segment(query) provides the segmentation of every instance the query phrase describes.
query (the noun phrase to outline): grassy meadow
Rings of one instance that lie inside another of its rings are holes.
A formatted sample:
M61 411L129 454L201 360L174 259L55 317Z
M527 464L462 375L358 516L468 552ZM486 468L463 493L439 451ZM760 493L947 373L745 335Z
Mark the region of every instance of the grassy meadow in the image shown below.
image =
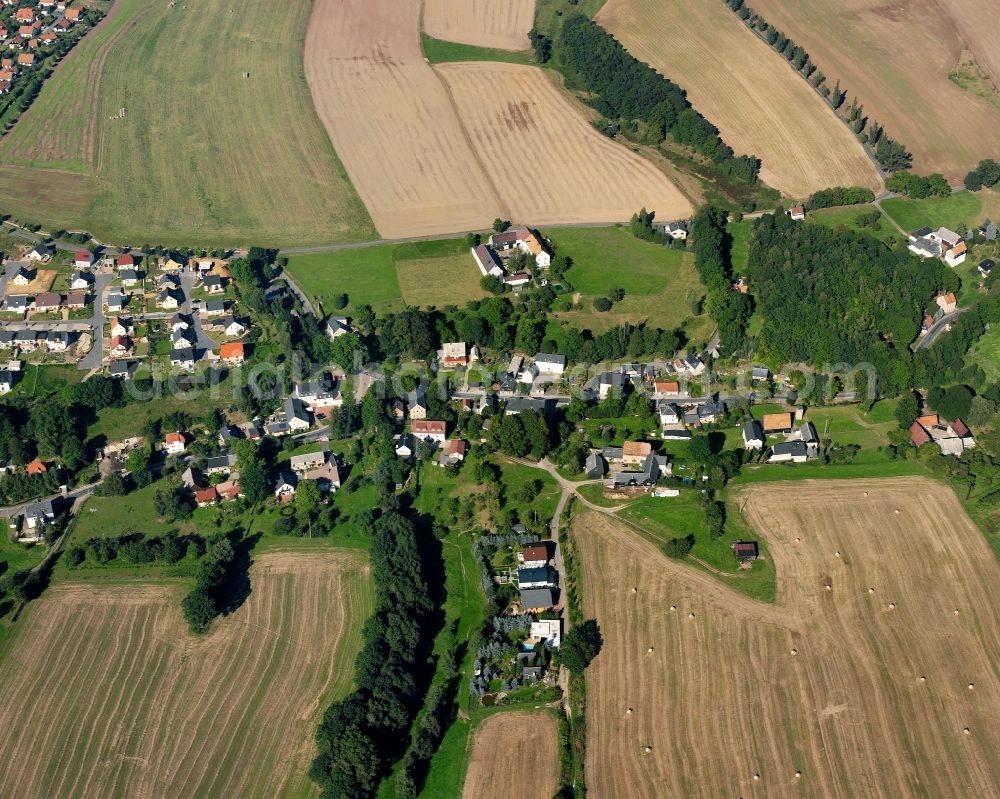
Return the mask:
M104 23L85 37L43 88L37 101L0 145L1 208L19 217L54 227L87 228L101 239L134 243L165 241L178 245L257 243L270 246L373 238L375 229L349 182L314 111L302 68L302 49L311 4L306 0L291 0L276 6L255 0L236 8L219 0L192 5L121 0Z
M323 253L290 256L287 268L302 290L315 302L319 302L328 311L334 310L330 301L341 293L348 293L347 313L367 303L378 313L397 311L408 305L426 307L452 304L463 305L470 300L486 296L479 286L481 276L463 239L444 239L431 241L381 245Z
M668 329L682 326L693 340L708 339L714 326L707 316L693 314L691 305L705 294L694 267L693 256L681 250L672 250L637 239L624 227L568 228L553 230L549 234L558 255L570 256L573 264L565 276L579 297L581 310L566 310L555 314L559 319L600 332L620 323L648 321L653 325ZM607 295L612 286L625 289L625 298L606 313L596 313L593 308L594 299Z

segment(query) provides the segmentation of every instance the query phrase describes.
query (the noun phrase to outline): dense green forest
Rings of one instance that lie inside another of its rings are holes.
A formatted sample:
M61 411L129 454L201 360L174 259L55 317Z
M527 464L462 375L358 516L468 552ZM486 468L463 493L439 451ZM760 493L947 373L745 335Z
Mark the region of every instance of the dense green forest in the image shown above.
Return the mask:
M582 15L576 14L565 20L555 50L556 60L594 96L590 102L597 111L610 120L643 124L648 141L657 144L668 138L687 146L711 160L720 172L751 183L756 181L760 165L759 159L749 155L737 155L720 137L718 129L692 107L684 90L633 56L608 32Z
M940 261L918 259L903 248L892 249L870 237L855 232L831 230L819 225L796 224L783 215L764 215L756 225L749 248L748 271L754 293L766 319L758 340L758 356L777 362L804 362L820 367L826 364L873 364L884 391L893 394L913 384L913 358L907 346L917 337L923 314L938 292L958 289L959 278Z

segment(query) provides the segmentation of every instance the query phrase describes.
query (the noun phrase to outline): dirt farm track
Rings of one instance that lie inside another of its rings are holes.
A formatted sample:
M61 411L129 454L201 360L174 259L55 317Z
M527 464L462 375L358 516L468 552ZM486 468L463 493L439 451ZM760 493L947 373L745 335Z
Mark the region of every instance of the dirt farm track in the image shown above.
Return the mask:
M764 605L728 589L723 580L667 559L652 545L603 516L582 514L573 523L583 561L586 613L597 617L606 642L588 673L588 795L597 799L635 797L705 797L852 799L1000 797L1000 724L1000 597L1000 564L949 489L922 477L885 480L799 481L747 487L739 499L748 522L764 534L778 574L778 602Z
M318 114L345 168L381 235L388 238L468 231L488 226L497 216L539 224L625 221L641 206L656 210L662 219L690 214L690 203L659 169L628 149L603 138L553 85L539 68L490 63L448 64L437 70L425 61L420 46L420 0L315 0L306 39L305 72Z
M307 776L316 725L327 702L350 689L361 624L371 611L371 590L362 558L352 553L311 551L299 553L268 553L258 557L251 573L251 595L232 616L217 621L208 635L197 639L188 633L179 608L181 593L174 585L58 583L30 608L0 670L0 749L4 754L4 768L0 770L0 796L22 799L137 797L168 799L250 797L299 799L314 792Z
M556 719L551 712L509 711L490 716L479 725L475 735L462 795L462 799L550 799L558 788L559 770L558 732Z

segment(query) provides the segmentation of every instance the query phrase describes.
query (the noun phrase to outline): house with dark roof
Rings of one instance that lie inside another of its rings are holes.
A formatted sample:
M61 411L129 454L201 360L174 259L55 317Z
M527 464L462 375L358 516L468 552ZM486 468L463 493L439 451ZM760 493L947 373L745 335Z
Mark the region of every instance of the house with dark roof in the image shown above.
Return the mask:
M499 257L491 247L484 244L472 248L471 252L479 270L484 277L491 276L499 278L503 277L505 273Z
M283 421L293 430L305 430L312 426L312 418L304 403L298 397L288 397L283 404Z
M744 445L747 450L760 450L763 448L765 439L763 430L759 422L751 419L744 423L742 430L742 434Z
M757 559L758 555L758 546L757 542L751 541L745 541L739 540L731 544L735 558L740 562L751 562Z
M520 603L523 610L527 612L547 610L555 605L555 597L552 588L528 588L520 591Z
M518 588L525 589L551 587L556 587L556 574L554 570L547 566L542 566L538 567L522 567L518 569L517 574Z
M990 259L984 259L979 263L977 268L980 274L984 279L989 277L992 273L996 265L994 260Z
M603 478L607 468L607 465L603 457L600 453L595 451L590 453L586 458L585 467L586 478L591 480Z

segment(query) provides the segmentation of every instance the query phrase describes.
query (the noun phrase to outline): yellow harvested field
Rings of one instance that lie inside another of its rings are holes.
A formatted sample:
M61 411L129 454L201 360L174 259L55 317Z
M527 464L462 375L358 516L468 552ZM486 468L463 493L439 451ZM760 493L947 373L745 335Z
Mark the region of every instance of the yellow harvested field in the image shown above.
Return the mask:
M496 216L536 224L625 221L640 207L655 208L662 217L690 214L691 206L664 174L631 151L601 137L538 68L501 64L444 64L436 70L424 61L419 42L420 4L417 0L316 0L306 41L305 70L321 120L380 233L388 238L460 232L488 227Z
M997 18L996 0L911 0L889 3L884 0L802 0L792 3L781 0L761 0L752 4L756 11L807 50L826 76L831 88L837 80L864 106L865 113L885 126L888 133L908 147L914 155L914 170L923 173L938 171L957 181L982 158L996 156L1000 149L1000 96L995 93L1000 81L1000 44L994 26L984 22ZM959 64L972 61L984 75L967 90L962 88Z
M515 50L526 49L531 45L527 35L534 22L535 0L425 0L423 15L424 29L427 34L438 39L491 48Z
M194 637L188 631L180 610L181 589L173 584L58 584L30 607L6 653L0 676L0 745L4 753L4 768L0 770L0 796L24 799L134 797L300 797L318 794L307 778L318 720L329 702L350 690L361 625L372 609L372 593L364 559L353 553L330 550L259 555L251 571L251 594L233 615L216 621L207 637Z
M765 533L778 576L778 603L759 604L725 585L725 579L664 557L656 547L600 513L577 516L573 529L583 562L585 612L599 620L605 644L588 671L587 793L595 799L678 796L694 799L873 799L885 797L1000 797L1000 725L1000 683L996 666L1000 659L1000 564L949 488L927 478L877 480L797 481L748 486L737 499L749 523Z
M600 134L554 84L547 73L535 67L496 62L441 64L435 69L443 77L458 108L478 108L477 112L464 115L465 127L475 150L480 154L489 179L499 187L515 219L532 220L533 224L612 222L627 220L640 206L655 211L661 220L687 216L693 212L691 204L661 171L640 156Z
M468 141L447 91L421 54L419 42L420 0L315 0L306 39L305 70L317 110L337 152L381 235L388 238L478 229L503 211L495 188L489 184Z
M609 0L596 17L634 56L646 62L686 90L694 107L719 128L723 138L738 154L754 154L762 160L761 178L787 195L801 198L821 188L839 185L862 185L880 191L882 184L879 173L849 129L781 56L752 34L721 0Z
M485 719L476 730L462 794L463 799L551 799L558 789L559 771L558 731L555 717L549 712L510 711L498 713Z

